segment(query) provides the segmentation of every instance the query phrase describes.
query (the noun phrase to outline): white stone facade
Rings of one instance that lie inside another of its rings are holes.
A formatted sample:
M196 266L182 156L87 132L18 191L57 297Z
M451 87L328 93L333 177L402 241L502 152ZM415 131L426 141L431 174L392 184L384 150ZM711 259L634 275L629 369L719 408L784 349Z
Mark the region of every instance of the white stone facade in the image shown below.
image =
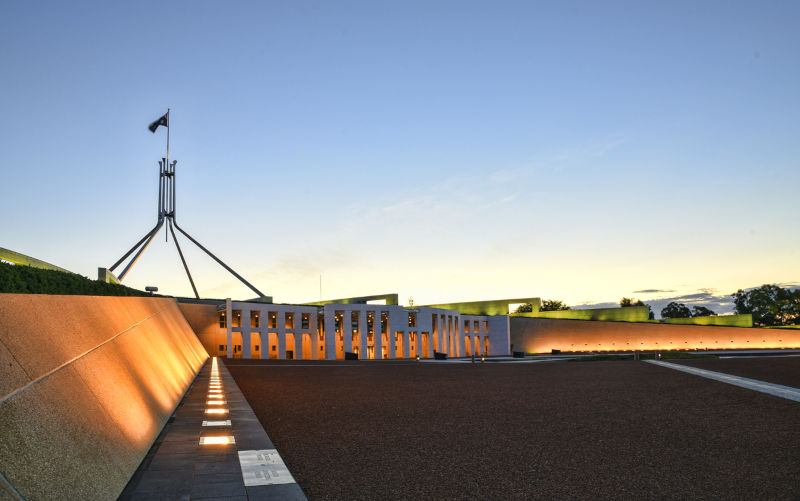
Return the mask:
M449 357L508 355L510 343L509 316L463 315L454 310L423 307L412 308L396 305L362 304L328 304L324 306L307 306L235 301L227 299L224 312L220 310L220 329L227 331L227 357L240 358L327 360L344 359L346 353L354 353L361 359L434 358L434 352L446 353Z

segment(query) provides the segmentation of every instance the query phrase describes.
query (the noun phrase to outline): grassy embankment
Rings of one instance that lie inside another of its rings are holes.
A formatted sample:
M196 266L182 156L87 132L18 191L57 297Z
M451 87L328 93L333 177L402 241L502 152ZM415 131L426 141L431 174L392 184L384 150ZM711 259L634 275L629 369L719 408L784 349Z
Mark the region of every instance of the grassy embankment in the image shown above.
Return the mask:
M36 268L28 266L14 265L0 262L0 293L39 294L68 295L119 296L149 296L149 293L121 285L92 280L77 274Z

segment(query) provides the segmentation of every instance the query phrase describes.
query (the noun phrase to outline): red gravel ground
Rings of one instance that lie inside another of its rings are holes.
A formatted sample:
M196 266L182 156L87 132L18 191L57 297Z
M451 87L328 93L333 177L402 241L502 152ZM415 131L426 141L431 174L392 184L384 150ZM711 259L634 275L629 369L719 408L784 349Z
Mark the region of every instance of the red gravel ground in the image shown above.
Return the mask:
M800 499L800 404L642 362L433 364L429 363L367 362L299 365L283 362L226 360L226 364L309 499L438 499L633 498Z
M768 357L683 360L675 362L695 367L773 383L792 387L800 388L800 356L793 356L779 357L772 356Z

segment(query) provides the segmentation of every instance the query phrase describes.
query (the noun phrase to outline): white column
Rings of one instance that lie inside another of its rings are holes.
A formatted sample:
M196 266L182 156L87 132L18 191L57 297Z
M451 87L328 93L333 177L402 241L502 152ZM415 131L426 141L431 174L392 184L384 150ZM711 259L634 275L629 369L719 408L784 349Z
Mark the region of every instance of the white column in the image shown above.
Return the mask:
M232 350L233 350L232 345L232 302L230 298L226 298L226 316L227 338L227 358L232 358L233 355Z
M278 340L278 358L282 360L286 359L286 335L285 324L278 322L277 336Z
M242 358L247 359L252 358L251 349L251 330L248 328L243 328L242 333Z
M336 359L336 340L334 310L335 309L326 307L324 309L324 326L326 359L331 360Z
M311 360L317 360L320 358L319 355L320 350L319 349L320 344L319 340L318 323L318 315L316 311L310 314L311 317L309 325L311 332Z
M382 347L383 349L383 331L381 327L381 310L376 310L375 313L374 324L375 340L374 342L376 359L383 359Z
M368 352L367 319L367 314L366 310L361 310L359 314L359 329L360 349L360 353L359 357L364 359L368 359Z
M455 336L455 343L454 352L455 356L460 356L464 348L463 345L463 322L460 316L454 319L457 326Z
M352 352L352 310L344 310L343 315L342 324L343 340L344 352Z

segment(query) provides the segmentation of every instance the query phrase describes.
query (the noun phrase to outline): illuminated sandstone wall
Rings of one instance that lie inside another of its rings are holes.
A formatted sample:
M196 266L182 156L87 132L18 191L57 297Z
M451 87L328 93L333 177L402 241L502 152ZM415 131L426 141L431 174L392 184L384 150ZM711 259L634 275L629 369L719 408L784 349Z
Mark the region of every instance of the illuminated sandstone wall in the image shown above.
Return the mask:
M122 491L207 357L205 351L173 299L162 298L32 295L0 294L0 474L0 498L10 498L15 488L24 499L114 499Z
M216 305L185 303L178 303L178 306L205 349L211 356L227 356L227 350L219 350L219 345L227 345L227 330L219 328L219 313Z
M751 349L774 348L800 348L800 330L725 327L719 326L675 325L668 324L566 320L512 317L510 341L514 351L524 351L530 353L550 353L552 349L568 351L666 350L673 349Z

